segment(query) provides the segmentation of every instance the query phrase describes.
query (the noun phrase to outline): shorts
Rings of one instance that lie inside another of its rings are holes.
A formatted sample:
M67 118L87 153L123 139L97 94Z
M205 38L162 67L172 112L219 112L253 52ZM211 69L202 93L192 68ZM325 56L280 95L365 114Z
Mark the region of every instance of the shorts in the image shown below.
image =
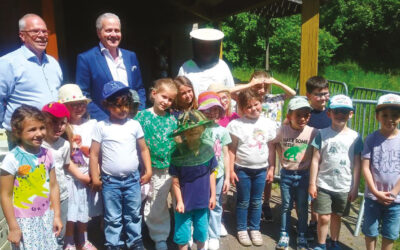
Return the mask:
M364 219L362 227L362 231L365 236L376 238L379 234L379 230L383 238L391 240L395 240L399 237L400 223L400 203L393 203L387 206L379 203L378 201L367 198L365 198L365 202Z
M317 197L313 202L313 208L316 213L324 215L333 213L341 216L345 216L349 215L350 207L350 203L348 200L348 192L335 192L320 188L318 188Z
M183 213L179 213L175 212L175 227L174 242L179 245L186 245L191 238L191 227L193 222L193 240L196 241L203 242L203 243L207 240L208 236L208 226L209 208L204 208L202 209L197 209Z

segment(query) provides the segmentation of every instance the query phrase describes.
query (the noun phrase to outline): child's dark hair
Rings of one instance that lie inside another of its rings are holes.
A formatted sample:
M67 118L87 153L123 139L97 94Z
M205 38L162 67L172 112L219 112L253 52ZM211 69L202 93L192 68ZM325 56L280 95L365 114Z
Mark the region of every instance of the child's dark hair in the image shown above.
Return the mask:
M387 107L382 107L375 110L376 115L377 114L382 111L384 110L388 110L387 109L392 111L400 113L400 107L398 106L385 106Z
M249 102L250 100L255 99L261 102L262 102L262 97L258 95L253 91L250 89L246 89L248 90L241 91L238 96L238 104L239 110L241 110L245 108Z
M191 105L190 104L189 110L196 109L198 108L198 104L197 99L195 95L194 88L192 83L187 77L183 76L178 76L173 80L176 85L178 92L178 96L179 94L179 88L182 86L186 86L191 88L193 93L193 99ZM175 98L174 105L173 103L173 108L177 110L183 110L183 108L181 104L179 103L178 98Z
M320 76L312 76L314 77L310 77L306 82L306 89L307 93L311 94L315 89L319 89L328 88L329 86L329 82L324 77Z
M103 106L106 108L113 106L118 103L120 105L131 107L133 103L133 99L132 94L128 91L130 90L125 90L123 91L119 91L109 97L102 102Z
M11 117L11 121L12 135L13 136L12 140L17 143L21 143L20 137L21 132L22 134L23 128L23 121L26 119L31 119L36 120L43 123L45 126L45 118L43 114L38 108L31 106L23 104L14 111Z
M151 92L154 91L157 93L161 91L165 91L167 89L172 90L178 92L177 86L176 85L172 78L161 78L155 81L154 82L153 86L151 89L150 95L150 99L153 103L154 101Z

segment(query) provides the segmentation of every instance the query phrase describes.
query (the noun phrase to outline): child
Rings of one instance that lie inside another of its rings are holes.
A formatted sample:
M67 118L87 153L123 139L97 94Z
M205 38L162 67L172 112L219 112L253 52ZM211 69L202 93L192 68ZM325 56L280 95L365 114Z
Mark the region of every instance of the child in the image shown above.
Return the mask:
M66 176L66 170L68 169L70 161L70 142L62 138L68 126L68 121L70 118L70 114L65 105L57 102L46 104L42 109L42 111L46 119L46 135L42 145L43 147L51 150L53 156L57 182L58 182L60 195L60 199L61 221L64 226L60 234L57 239L60 248L63 249L64 245L65 226L67 222L68 204L68 180Z
M281 167L281 180L280 185L282 201L280 237L276 249L288 249L291 214L291 210L294 201L296 202L298 218L297 229L298 233L297 240L297 250L309 249L305 235L307 228L308 206L308 195L309 171L312 155L312 150L309 146L316 134L317 130L308 126L307 123L310 117L311 108L308 102L305 98L299 96L291 99L288 104L288 108L287 119L290 124L283 124L278 131L275 139L271 142L270 167L268 171L268 176L267 181L272 182L274 176L275 166L275 151L278 153Z
M1 204L9 229L8 239L14 248L30 250L31 249L49 249L54 250L58 248L56 237L60 234L62 227L60 212L59 190L56 177L53 158L50 150L41 147L42 142L46 134L45 119L41 111L36 108L24 104L15 110L11 118L12 133L17 142L17 146L8 153L2 163L0 181Z
M222 126L223 127L227 127L230 121L231 121L240 117L239 116L236 112L232 112L232 106L231 95L229 90L225 85L218 83L213 83L208 87L208 91L212 91L217 93L220 99L221 104L224 109L224 115L220 118L218 120L218 124Z
M313 204L314 210L318 215L318 245L315 249L321 250L326 248L326 239L330 221L330 234L331 240L330 249L339 249L338 241L342 216L347 216L349 212L350 202L354 201L358 195L358 189L360 177L360 171L362 144L362 140L357 132L347 127L347 122L353 115L353 107L351 99L344 95L336 95L329 100L327 115L332 119L332 126L321 130L311 143L314 148L310 172L310 176L309 193L314 200Z
M326 105L328 103L330 95L329 90L329 82L324 78L320 76L313 76L306 81L306 95L310 103L312 109L311 114L309 121L307 125L313 127L317 129L321 129L326 128L331 126L331 119L327 116L327 112ZM313 199L311 202L311 217L307 231L306 238L307 236L307 240L314 240L317 236L317 220L318 214L313 211Z
M231 136L232 142L229 146L230 170L230 178L232 184L237 186L237 203L236 207L237 225L237 234L239 242L245 246L249 246L253 244L260 247L263 243L260 231L260 223L262 203L262 194L264 189L269 156L267 143L275 137L275 124L269 119L261 116L262 108L261 104L262 98L258 95L250 90L245 90L238 95L238 106L243 115L241 118L232 121L227 127ZM250 228L251 241L246 229Z
M229 165L228 144L231 144L231 138L227 129L213 122L206 130L203 135L214 142L214 150L215 156L218 162L216 181L216 208L210 211L209 227L208 231L209 233L208 250L215 250L219 249L219 241L222 224L221 222L223 209L222 208L222 192L225 193L229 190L230 184L229 171L230 173ZM225 111L220 103L217 93L209 91L199 94L199 106L198 110L202 112L206 117L208 119L212 121L216 121L224 115Z
M171 158L171 165L168 172L173 176L172 187L176 198L175 227L174 242L178 244L180 249L188 249L188 243L191 237L191 227L193 223L193 237L197 244L197 249L204 249L205 243L207 239L209 209L214 209L216 201L215 184L215 169L218 164L213 152L212 142L202 137L205 127L211 122L199 111L194 110L182 113L178 121L178 128L173 136L181 135L182 144L178 144Z
M179 76L173 79L177 87L178 91L178 93L173 104L173 109L172 114L178 119L179 115L185 111L189 111L193 109L197 109L198 105L197 103L197 99L194 93L194 88L190 80L185 76Z
M68 202L68 210L65 239L65 250L75 249L77 245L85 249L96 249L88 239L87 226L90 217L102 215L102 204L101 197L99 192L94 192L87 187L92 182L89 173L89 153L92 137L92 132L96 123L96 120L87 119L87 105L91 100L85 97L77 84L65 84L59 90L59 102L64 104L70 112L70 124L72 128L71 142L72 146L71 161L68 168L70 176L68 184L69 199ZM78 242L75 242L75 225L77 228Z
M177 122L174 116L168 110L172 104L177 94L177 89L172 79L168 78L163 78L156 81L155 85L151 91L150 97L154 104L151 108L139 112L135 118L142 126L144 133L144 138L148 147L149 147L152 167L152 176L150 182L150 195L149 193L144 208L144 219L149 230L149 234L155 244L157 250L162 250L167 249L166 241L170 232L170 215L168 209L167 199L172 185L172 179L168 172L170 161L172 151L175 145L174 141L171 135L177 126Z
M362 154L362 169L366 183L365 190L365 205L364 220L362 228L362 232L364 233L367 250L375 250L377 239L380 230L382 237L382 249L392 249L393 243L399 236L400 220L400 198L399 194L400 188L399 160L400 152L400 135L398 127L400 122L400 95L387 94L380 97L376 108L376 118L380 124L380 129L371 134L366 137Z
M92 185L94 190L102 190L104 209L105 233L106 247L113 249L124 247L124 239L127 247L134 249L143 249L143 245L141 233L141 217L140 213L141 197L140 184L148 183L152 175L150 157L148 149L144 140L142 128L138 122L129 118L129 110L133 101L128 87L122 83L117 81L112 81L105 84L102 92L103 98L103 104L110 114L109 119L97 123L94 129L90 153L90 172L92 179ZM138 169L139 162L137 156L136 144L139 145L145 169L145 173L141 178ZM101 162L101 180L100 177L99 162ZM122 238L122 229L127 234Z

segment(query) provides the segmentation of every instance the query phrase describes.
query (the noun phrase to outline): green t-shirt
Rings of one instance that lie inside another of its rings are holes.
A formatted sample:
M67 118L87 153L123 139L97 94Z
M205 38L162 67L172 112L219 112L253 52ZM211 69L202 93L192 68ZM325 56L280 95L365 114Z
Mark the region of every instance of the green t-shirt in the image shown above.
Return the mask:
M167 112L164 116L160 116L155 114L149 110L143 110L138 113L134 119L138 121L141 125L144 133L144 138L148 147L149 147L151 159L152 167L160 169L168 168L170 164L171 159L171 155L175 147L175 143L171 135L173 131L177 129L177 121L174 116Z

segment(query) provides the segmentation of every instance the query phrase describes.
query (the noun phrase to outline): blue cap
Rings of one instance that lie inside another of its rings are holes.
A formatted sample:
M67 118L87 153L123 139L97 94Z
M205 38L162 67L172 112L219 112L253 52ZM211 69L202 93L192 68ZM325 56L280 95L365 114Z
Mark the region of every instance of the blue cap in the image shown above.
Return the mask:
M123 90L128 90L129 88L129 87L125 85L121 82L117 81L109 81L111 82L107 82L103 87L103 89L102 96L103 94L103 99L106 99L116 93Z

